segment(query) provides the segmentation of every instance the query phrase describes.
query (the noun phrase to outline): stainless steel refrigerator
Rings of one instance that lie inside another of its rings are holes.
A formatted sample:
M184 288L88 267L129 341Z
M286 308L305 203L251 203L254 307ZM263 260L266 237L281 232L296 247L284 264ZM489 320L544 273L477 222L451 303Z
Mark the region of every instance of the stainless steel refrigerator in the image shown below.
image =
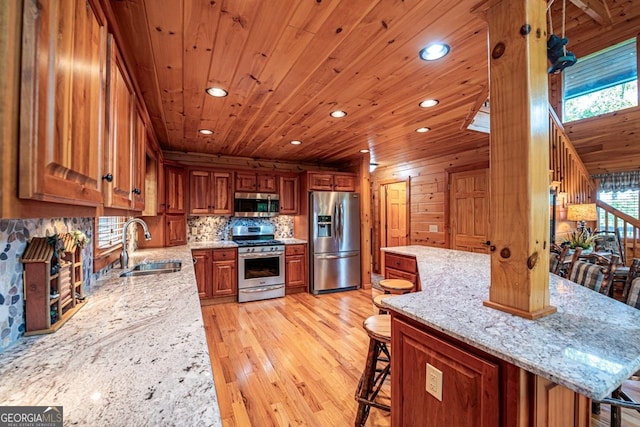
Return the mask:
M311 192L309 201L310 205L310 252L310 290L315 294L340 290L355 289L361 287L360 248L360 201L359 194L350 192Z

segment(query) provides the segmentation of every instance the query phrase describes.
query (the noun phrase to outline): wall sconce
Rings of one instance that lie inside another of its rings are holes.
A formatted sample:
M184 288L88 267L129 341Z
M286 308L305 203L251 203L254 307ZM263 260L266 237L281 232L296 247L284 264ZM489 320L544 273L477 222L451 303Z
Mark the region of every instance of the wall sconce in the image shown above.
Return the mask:
M562 209L566 209L567 205L568 193L564 192L559 192L557 195L557 203L558 207Z

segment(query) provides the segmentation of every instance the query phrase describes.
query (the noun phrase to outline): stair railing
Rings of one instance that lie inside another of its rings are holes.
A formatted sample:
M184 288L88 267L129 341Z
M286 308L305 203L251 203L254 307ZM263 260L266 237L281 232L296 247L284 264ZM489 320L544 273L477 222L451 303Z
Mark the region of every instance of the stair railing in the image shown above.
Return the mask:
M596 185L568 137L561 122L551 106L549 108L549 134L550 140L549 149L551 181L556 181L560 182L558 192L567 194L566 203L573 204L592 203L597 199L596 194Z

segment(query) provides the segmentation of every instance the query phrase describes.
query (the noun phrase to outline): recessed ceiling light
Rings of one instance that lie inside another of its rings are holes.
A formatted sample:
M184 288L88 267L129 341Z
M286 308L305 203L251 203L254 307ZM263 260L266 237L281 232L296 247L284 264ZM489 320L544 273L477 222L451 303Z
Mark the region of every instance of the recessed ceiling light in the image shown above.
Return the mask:
M418 133L424 133L430 131L430 128L426 127L421 127L414 130Z
M348 114L344 111L340 110L338 110L331 112L330 115L331 116L335 118L341 118L346 116Z
M435 99L426 99L419 103L419 106L422 108L426 108L433 107L439 104L439 101Z
M298 145L302 144L302 142L298 140L294 140L290 141L290 144L294 145Z
M224 89L217 87L211 87L206 89L206 92L210 95L214 97L224 97L228 95L228 92Z
M362 149L361 148L360 153L369 153L369 150L367 149Z
M197 131L201 134L206 135L212 135L214 132L212 130L206 129L200 129Z
M427 46L421 50L419 54L420 58L426 61L431 61L439 59L445 56L450 52L450 48L447 44L439 43L434 43Z

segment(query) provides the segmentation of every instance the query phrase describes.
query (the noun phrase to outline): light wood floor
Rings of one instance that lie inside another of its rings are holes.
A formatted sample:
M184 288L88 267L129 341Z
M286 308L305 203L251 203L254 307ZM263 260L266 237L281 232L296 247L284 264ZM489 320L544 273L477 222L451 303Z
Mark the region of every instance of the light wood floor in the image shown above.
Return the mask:
M316 426L321 427L353 425L356 407L354 394L364 363L369 340L362 328L362 321L375 312L371 302L371 291L361 290L322 295L317 297L307 294L297 294L278 299L241 304L233 303L205 306L202 310L222 419L224 426ZM389 414L373 408L366 426L390 426ZM640 427L640 413L624 411L623 427ZM592 418L592 427L608 427L609 412L607 406L603 406L601 416ZM640 398L640 388L631 389L635 397Z

